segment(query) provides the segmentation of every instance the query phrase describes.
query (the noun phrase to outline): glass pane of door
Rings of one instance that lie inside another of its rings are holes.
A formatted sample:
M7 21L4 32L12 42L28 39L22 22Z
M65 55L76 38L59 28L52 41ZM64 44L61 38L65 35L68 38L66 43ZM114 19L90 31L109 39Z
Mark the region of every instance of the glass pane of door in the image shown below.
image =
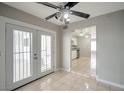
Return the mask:
M41 72L43 72L51 69L51 36L47 35L41 35Z
M31 76L31 68L32 58L31 60L32 54L32 33L28 32L26 32L18 30L14 30L13 33L13 82L16 82L22 80Z

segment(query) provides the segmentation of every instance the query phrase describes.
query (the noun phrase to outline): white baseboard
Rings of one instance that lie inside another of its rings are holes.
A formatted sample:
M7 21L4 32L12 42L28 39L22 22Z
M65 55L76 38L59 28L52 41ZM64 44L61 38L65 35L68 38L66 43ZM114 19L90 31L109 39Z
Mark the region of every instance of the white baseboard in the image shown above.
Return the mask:
M114 83L110 81L104 80L97 77L96 76L96 80L100 82L114 86L120 88L124 89L124 85L119 85L121 84Z
M59 69L65 71L70 72L70 69L62 68Z
M54 70L54 71L58 71L61 70L65 71L70 72L70 69L61 68L57 68L55 69Z
M61 68L58 68L54 69L54 71L59 71L60 69Z

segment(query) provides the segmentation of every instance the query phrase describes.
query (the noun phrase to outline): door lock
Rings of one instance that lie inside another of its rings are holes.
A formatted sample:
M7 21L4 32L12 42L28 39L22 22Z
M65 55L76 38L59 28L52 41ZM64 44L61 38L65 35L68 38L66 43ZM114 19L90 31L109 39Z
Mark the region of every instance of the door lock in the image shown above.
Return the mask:
M38 57L33 57L34 59L38 59Z
M34 53L34 57L32 58L37 59L38 59L37 55L38 54Z
M34 53L34 57L35 56L38 54Z

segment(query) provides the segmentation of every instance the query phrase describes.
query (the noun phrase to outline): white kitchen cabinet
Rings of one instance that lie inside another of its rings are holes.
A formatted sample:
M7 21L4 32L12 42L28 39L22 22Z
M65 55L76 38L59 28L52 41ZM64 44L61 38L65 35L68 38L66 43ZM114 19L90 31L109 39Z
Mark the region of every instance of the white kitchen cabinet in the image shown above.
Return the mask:
M77 50L72 50L72 59L78 58L77 57Z
M77 39L78 38L74 37L72 39L72 45L78 45Z

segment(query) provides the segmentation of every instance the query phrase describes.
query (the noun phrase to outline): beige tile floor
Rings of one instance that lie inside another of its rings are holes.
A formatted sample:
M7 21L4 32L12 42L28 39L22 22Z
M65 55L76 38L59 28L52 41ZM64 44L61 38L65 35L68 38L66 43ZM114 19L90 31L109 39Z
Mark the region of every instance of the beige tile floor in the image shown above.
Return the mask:
M101 83L97 81L96 81L95 77L93 77L91 72L90 71L90 60L87 58L81 58L74 60L72 63L72 68L71 72L61 71L57 71L39 79L22 87L17 89L17 91L106 91L115 90L113 91L118 90L123 90L121 89L116 87Z

